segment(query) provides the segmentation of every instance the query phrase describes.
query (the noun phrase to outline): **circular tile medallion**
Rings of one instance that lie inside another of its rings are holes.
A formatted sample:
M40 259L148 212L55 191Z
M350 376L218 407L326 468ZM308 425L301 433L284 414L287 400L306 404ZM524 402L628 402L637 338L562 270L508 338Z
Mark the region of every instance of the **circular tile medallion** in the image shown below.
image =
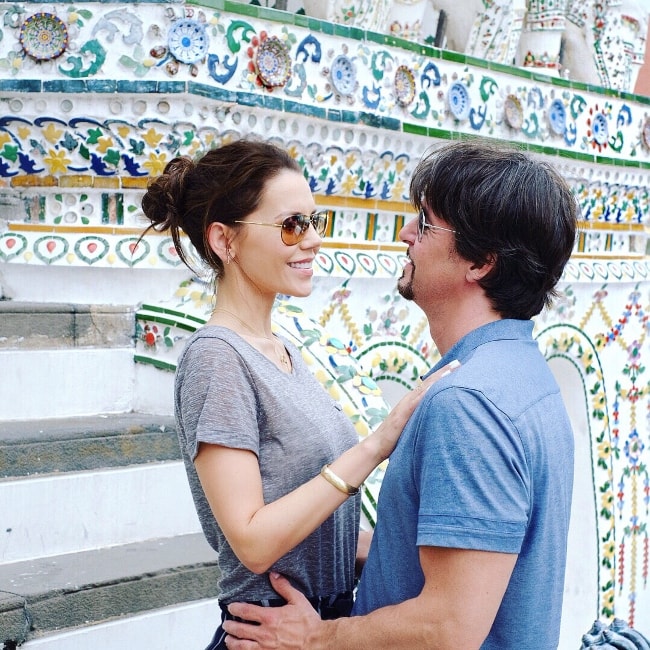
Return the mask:
M554 134L559 135L563 135L566 128L566 110L563 102L559 99L554 99L549 106L548 115L549 127Z
M456 120L462 121L468 118L469 116L471 105L471 99L467 88L462 82L455 82L449 87L448 95L449 109Z
M356 70L354 64L347 56L339 55L333 60L330 70L330 76L331 82L336 92L341 95L347 96L354 92L356 85Z
M594 117L592 124L592 132L594 140L596 143L601 145L607 142L608 136L608 125L606 117L601 113L597 113Z
M415 79L412 70L403 64L396 69L394 84L395 86L395 94L397 102L403 106L407 106L414 100L416 88Z
M504 118L507 124L512 128L516 130L522 129L523 121L523 109L521 103L517 97L509 94L504 103Z
M288 50L282 41L276 37L270 37L261 43L258 48L255 57L255 64L258 76L263 85L267 87L277 87L284 86L288 80L291 74L291 63Z
M19 35L20 44L26 54L37 60L48 60L56 58L64 52L68 44L68 31L62 20L53 14L40 12L29 16L22 24Z
M209 39L206 30L205 24L194 20L185 19L174 22L171 26L168 33L168 45L170 53L179 61L186 64L192 64L202 59L207 53L209 43Z

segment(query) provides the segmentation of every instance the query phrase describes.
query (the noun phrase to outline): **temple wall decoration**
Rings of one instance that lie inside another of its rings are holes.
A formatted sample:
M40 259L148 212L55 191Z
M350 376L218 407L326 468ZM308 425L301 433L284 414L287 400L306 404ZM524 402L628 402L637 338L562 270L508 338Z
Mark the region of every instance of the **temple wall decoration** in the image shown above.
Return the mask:
M437 357L422 313L395 292L406 250L397 237L401 226L414 215L408 201L408 182L415 164L430 145L449 139L483 137L514 143L555 164L571 185L581 208L580 234L561 282L561 298L536 320L536 338L565 389L575 419L580 479L589 514L574 512L575 543L591 549L584 577L568 571L567 614L585 608L575 624L585 632L594 619L618 617L640 625L649 611L650 438L649 311L650 98L631 95L620 70L594 58L601 86L574 81L541 62L558 63L559 36L580 22L589 33L596 6L591 2L549 3L506 4L483 1L480 21L464 14L466 52L444 51L424 42L432 24L419 25L419 38L400 38L405 26L390 28L394 3L309 3L328 13L321 18L221 0L173 2L2 3L0 52L0 268L35 268L45 280L52 269L92 269L101 285L117 269L133 270L133 283L147 271L180 270L178 255L165 232L144 237L139 201L148 181L176 155L194 155L239 137L266 137L287 148L300 164L319 205L332 210L333 218L317 259L315 290L309 299L278 301L274 326L297 343L325 387L343 401L362 436ZM149 300L145 280L136 318L135 363L171 371L186 337L203 322L211 307L211 289L205 278L188 275L166 302ZM599 3L607 18L595 40L610 42L631 61L639 64L641 32L647 29L647 11L624 14L619 3ZM371 524L381 467L363 502ZM508 65L530 45L531 59ZM553 49L543 49L539 36L552 37ZM455 14L447 12L451 35ZM415 12L417 2L401 3Z

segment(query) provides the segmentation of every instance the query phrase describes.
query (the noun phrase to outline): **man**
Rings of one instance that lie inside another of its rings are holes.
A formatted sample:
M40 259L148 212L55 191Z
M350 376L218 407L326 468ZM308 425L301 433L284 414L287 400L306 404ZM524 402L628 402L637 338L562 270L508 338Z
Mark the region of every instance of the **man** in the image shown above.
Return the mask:
M397 285L401 294L422 308L429 321L431 335L442 356L437 367L457 358L461 367L431 387L405 428L391 459L379 494L378 521L351 618L322 622L304 598L282 578L271 573L271 584L289 604L273 610L239 603L230 605L232 615L261 625L227 621L228 649L271 648L393 649L438 648L497 650L555 650L558 646L573 476L573 435L558 387L532 336L532 318L548 304L573 249L578 206L568 186L552 168L519 151L481 142L456 142L429 153L416 168L410 186L410 197L420 216L403 227L399 237L408 245L409 260Z

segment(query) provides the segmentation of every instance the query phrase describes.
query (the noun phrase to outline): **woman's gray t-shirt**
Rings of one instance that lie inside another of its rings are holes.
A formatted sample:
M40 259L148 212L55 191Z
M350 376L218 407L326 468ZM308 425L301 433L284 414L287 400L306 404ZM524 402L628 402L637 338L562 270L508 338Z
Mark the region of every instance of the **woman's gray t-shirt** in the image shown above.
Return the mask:
M282 372L266 357L233 331L219 326L205 326L192 335L178 361L175 383L175 412L181 449L191 490L202 527L208 542L217 551L220 570L220 601L225 604L241 600L259 600L279 597L270 585L267 575L255 575L239 562L217 524L203 491L193 463L200 441L252 451L258 456L265 503L273 502L316 476L323 464L331 462L358 441L356 431L338 403L330 397L308 369L296 347L283 340L291 357L293 370L290 374ZM354 566L358 533L360 498L354 496L340 506L317 530L273 565L272 569L288 577L295 586L307 596L324 596L352 590L354 582Z

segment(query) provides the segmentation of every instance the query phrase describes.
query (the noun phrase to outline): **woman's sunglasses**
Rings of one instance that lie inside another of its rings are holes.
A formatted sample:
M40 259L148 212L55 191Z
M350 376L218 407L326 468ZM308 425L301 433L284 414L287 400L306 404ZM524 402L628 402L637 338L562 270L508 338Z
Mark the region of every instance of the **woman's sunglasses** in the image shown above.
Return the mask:
M277 227L281 227L281 239L284 244L290 246L295 245L303 240L310 225L312 225L319 236L323 237L326 231L330 213L327 210L310 215L298 214L294 214L285 218L281 224L246 221L242 220L234 221L236 223Z

